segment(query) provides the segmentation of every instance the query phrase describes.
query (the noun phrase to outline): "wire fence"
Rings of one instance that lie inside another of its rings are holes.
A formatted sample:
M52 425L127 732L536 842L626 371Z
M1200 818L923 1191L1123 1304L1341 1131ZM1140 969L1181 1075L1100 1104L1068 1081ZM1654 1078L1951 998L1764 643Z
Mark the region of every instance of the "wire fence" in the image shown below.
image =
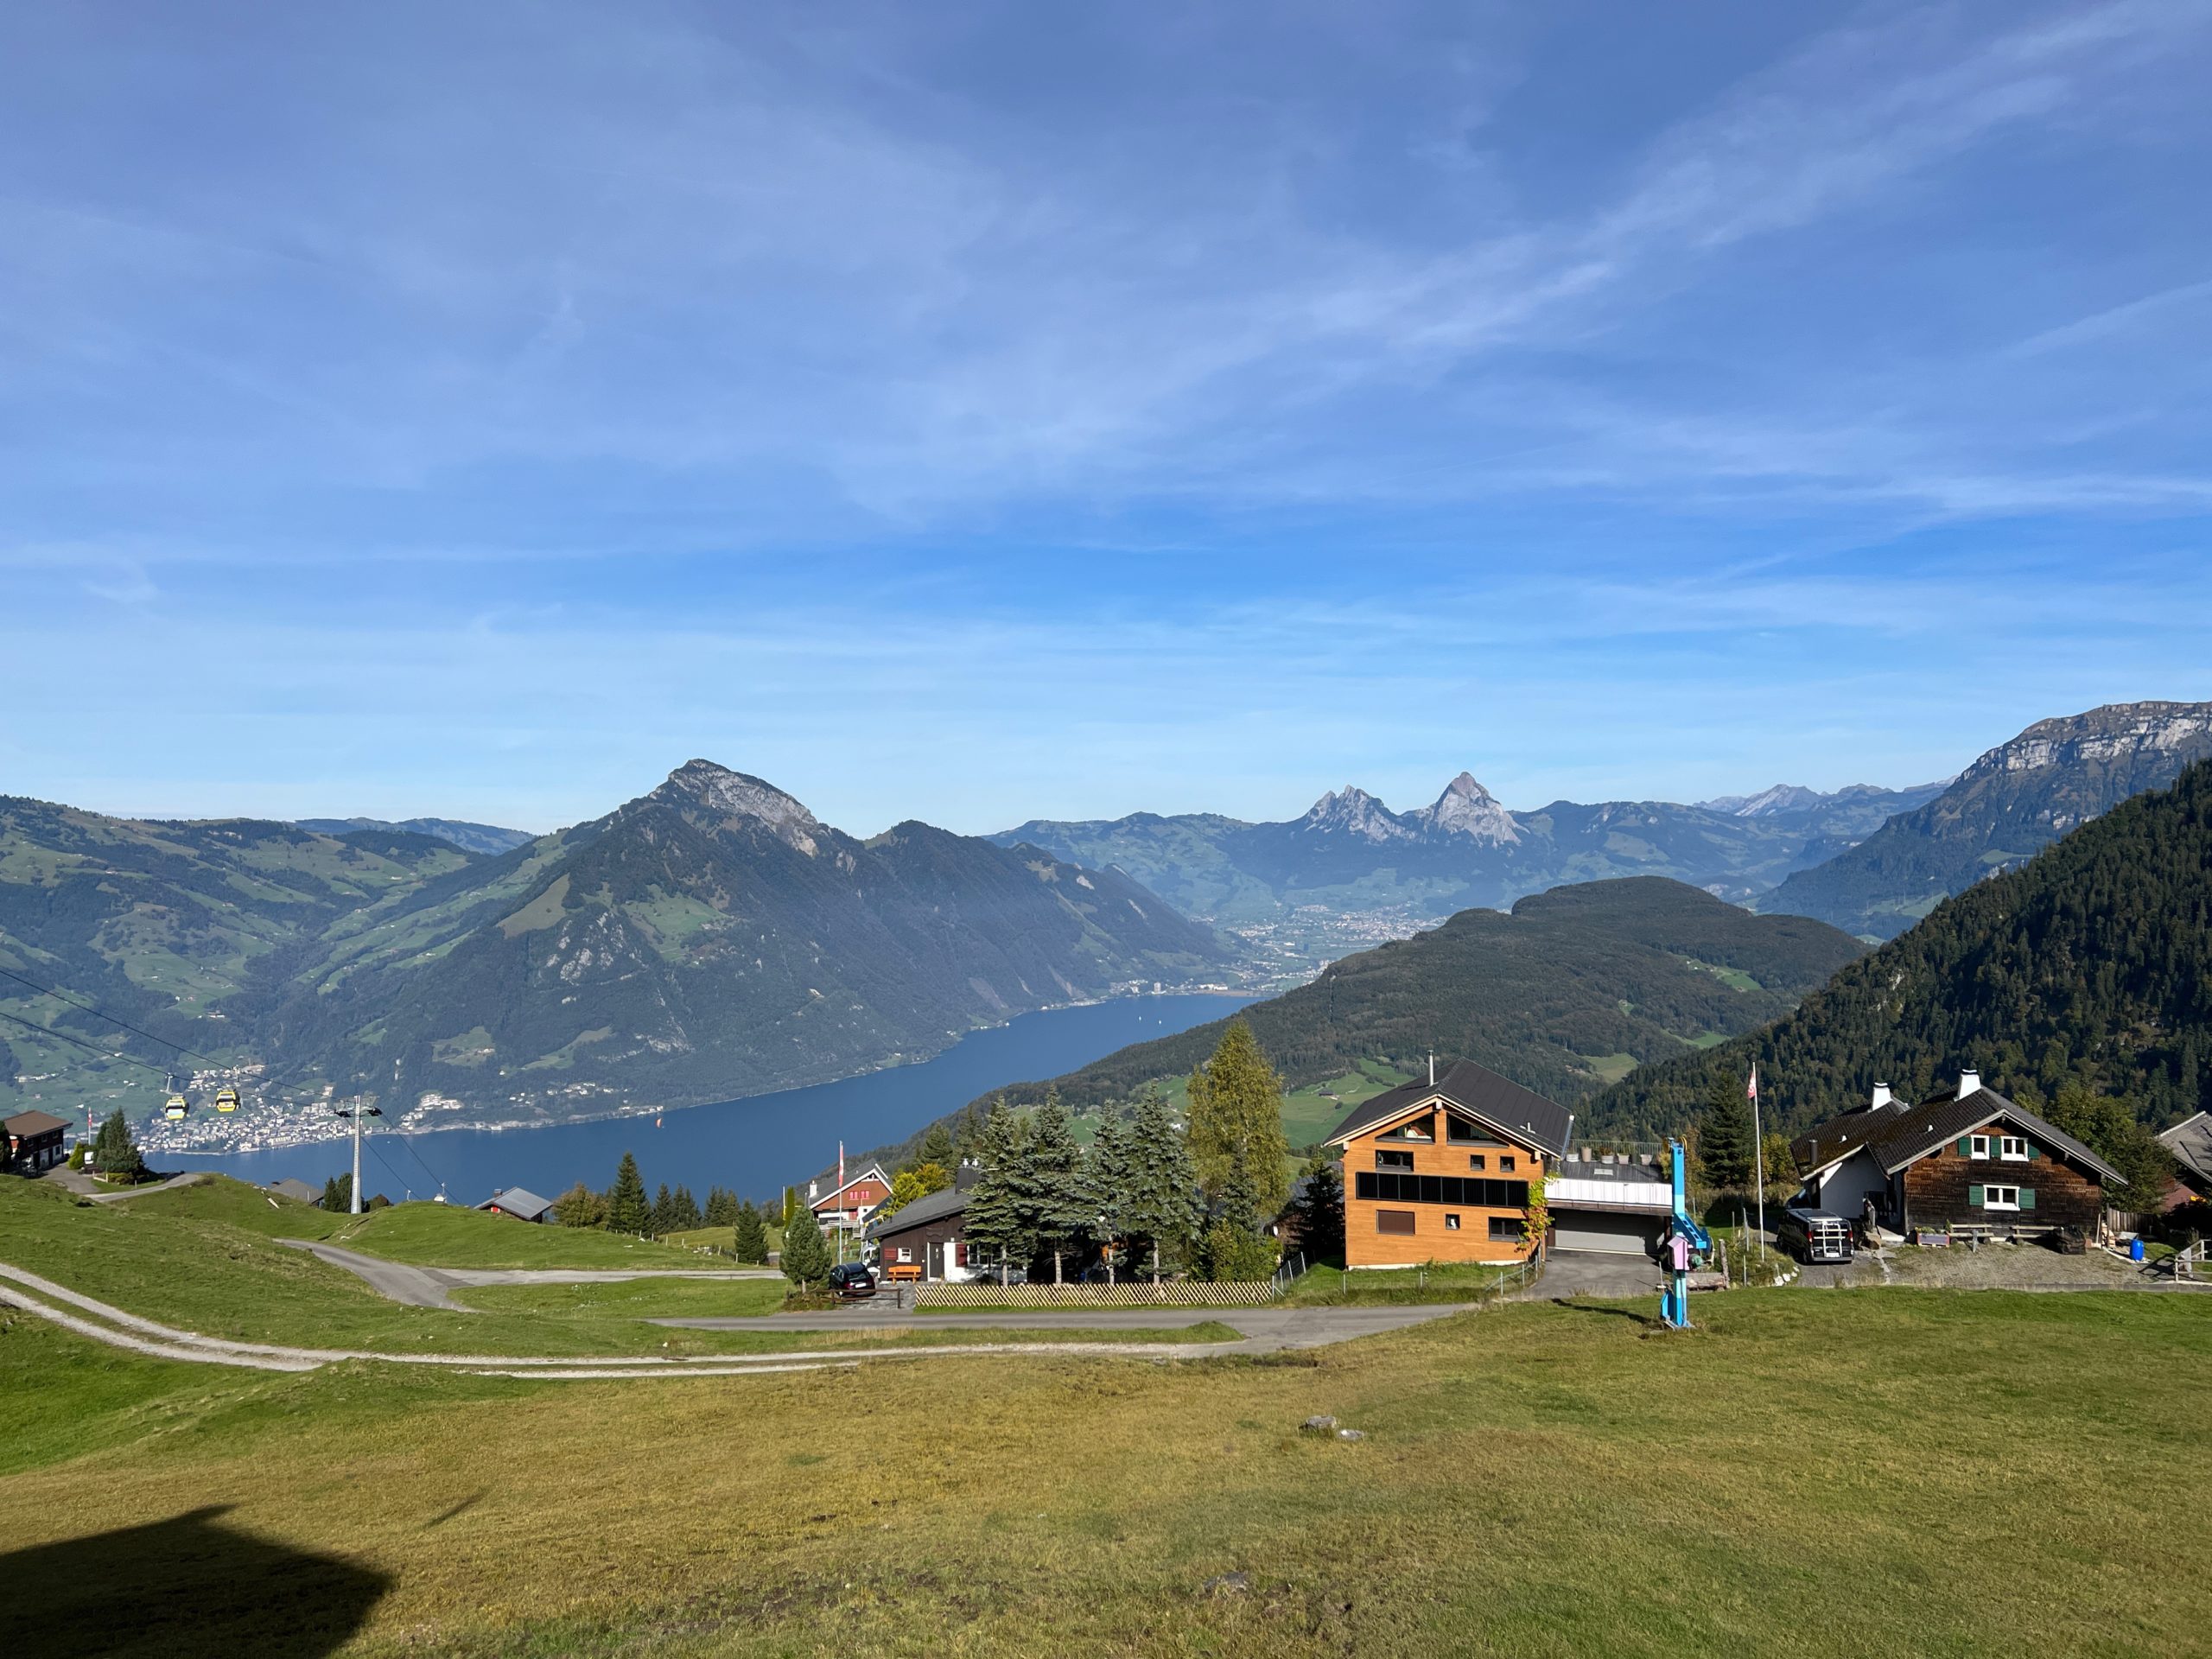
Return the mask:
M1281 1295L1281 1286L1274 1278L1262 1281L1211 1282L1184 1281L1112 1284L1031 1284L1003 1286L988 1282L926 1282L912 1287L916 1307L1086 1308L1160 1306L1249 1306L1263 1305Z

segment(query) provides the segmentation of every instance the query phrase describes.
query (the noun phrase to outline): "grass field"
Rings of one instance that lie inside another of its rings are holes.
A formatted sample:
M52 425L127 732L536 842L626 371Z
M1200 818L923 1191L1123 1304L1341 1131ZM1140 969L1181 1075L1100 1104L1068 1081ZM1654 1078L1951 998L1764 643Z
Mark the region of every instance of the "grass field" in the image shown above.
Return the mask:
M341 1224L323 1236L349 1248L406 1264L472 1268L696 1268L704 1265L696 1252L649 1241L589 1230L532 1224L467 1208L417 1202L336 1220Z
M8 1621L44 1613L47 1653L315 1653L606 1654L1444 1653L1507 1655L2178 1654L2202 1652L2212 1573L2198 1552L2162 1550L2155 1517L2189 1516L2212 1470L2202 1417L2212 1306L2177 1296L1775 1291L1707 1297L1697 1332L1663 1333L1640 1305L1516 1305L1312 1354L1173 1365L1053 1357L954 1359L845 1373L622 1384L534 1384L350 1365L306 1376L247 1377L105 1353L22 1319L0 1332L0 1382L12 1408L0 1513L11 1581L40 1588L0 1611L0 1648L12 1652ZM1308 1414L1331 1413L1370 1437L1349 1446L1296 1433Z

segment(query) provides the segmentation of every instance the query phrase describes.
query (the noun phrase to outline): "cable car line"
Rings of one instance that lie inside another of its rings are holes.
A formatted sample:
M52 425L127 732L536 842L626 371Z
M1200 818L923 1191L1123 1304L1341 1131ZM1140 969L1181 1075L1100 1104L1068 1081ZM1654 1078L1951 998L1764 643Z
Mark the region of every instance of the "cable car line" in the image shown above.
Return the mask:
M0 967L0 976L12 980L43 995L49 996L111 1022L128 1031L173 1050L178 1053L219 1069L226 1069L226 1064L168 1039L162 1038L111 1014L87 1001L81 1001L68 994L41 985L14 971Z
M162 1068L121 1052L104 1049L88 1040L52 1027L46 1027L4 1010L0 1010L0 1018L38 1033L73 1044L99 1058L137 1066L162 1077L166 1084L171 1074Z

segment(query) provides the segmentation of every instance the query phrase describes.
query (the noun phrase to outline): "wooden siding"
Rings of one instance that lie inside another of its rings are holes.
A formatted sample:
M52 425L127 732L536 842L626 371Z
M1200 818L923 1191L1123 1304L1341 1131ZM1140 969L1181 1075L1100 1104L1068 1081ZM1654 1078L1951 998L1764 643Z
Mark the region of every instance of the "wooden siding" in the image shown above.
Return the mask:
M1902 1174L1907 1227L1931 1229L1987 1228L1996 1231L2039 1232L2067 1224L2094 1233L2106 1200L2100 1179L2055 1157L2024 1135L2035 1154L2028 1161L2005 1160L1996 1154L2000 1135L2014 1132L1993 1124L1986 1133L1992 1151L1986 1159L1961 1154L1954 1141L1909 1166ZM1971 1203L1972 1189L1993 1185L2016 1186L2036 1194L2033 1208L1995 1211Z
M896 1263L899 1249L910 1250L912 1265L922 1268L925 1277L934 1280L943 1277L944 1265L942 1255L946 1246L960 1238L965 1213L955 1211L901 1230L895 1226L896 1217L878 1237L881 1262L887 1267Z
M1491 1137L1476 1142L1407 1141L1385 1133L1368 1133L1347 1141L1344 1166L1346 1217L1346 1262L1351 1268L1410 1266L1430 1262L1511 1262L1525 1259L1532 1245L1526 1239L1493 1239L1489 1236L1492 1217L1519 1221L1525 1230L1528 1211L1522 1207L1414 1203L1389 1198L1363 1199L1356 1196L1359 1173L1376 1172L1378 1149L1412 1154L1412 1173L1538 1184L1545 1178L1543 1156L1533 1147ZM1413 1215L1412 1233L1382 1231L1379 1211ZM1429 1131L1441 1137L1444 1114L1440 1110L1428 1116ZM1515 1160L1511 1171L1500 1168L1501 1156ZM1481 1169L1470 1166L1473 1155L1484 1158ZM1459 1218L1456 1230L1446 1224L1452 1215Z

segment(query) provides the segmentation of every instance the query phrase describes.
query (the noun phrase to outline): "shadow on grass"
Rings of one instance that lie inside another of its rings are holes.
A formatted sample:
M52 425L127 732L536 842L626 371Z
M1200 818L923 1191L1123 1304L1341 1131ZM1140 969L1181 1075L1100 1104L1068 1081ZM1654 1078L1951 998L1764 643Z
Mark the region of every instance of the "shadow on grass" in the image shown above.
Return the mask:
M148 1524L0 1554L0 1653L64 1659L104 1656L252 1655L270 1659L309 1659L333 1652L353 1637L391 1583L387 1576L332 1557L291 1548L218 1523L229 1506L211 1506Z
M1665 1329L1662 1319L1624 1306L1599 1305L1582 1301L1568 1297L1552 1298L1554 1306L1579 1313L1621 1318L1644 1328Z

